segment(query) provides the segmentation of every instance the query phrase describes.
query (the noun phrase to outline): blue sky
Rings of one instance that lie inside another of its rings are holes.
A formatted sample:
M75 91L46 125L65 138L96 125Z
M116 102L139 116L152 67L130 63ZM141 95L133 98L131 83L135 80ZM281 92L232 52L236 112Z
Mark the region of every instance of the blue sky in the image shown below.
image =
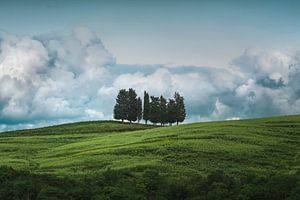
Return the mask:
M135 64L153 64L162 63L183 64L226 67L229 61L245 49L251 47L269 49L275 49L279 48L288 51L296 49L300 44L300 24L299 20L300 16L298 10L300 6L299 1L208 1L204 0L172 1L100 1L94 0L82 1L76 0L70 1L66 0L62 1L53 0L49 1L13 1L1 2L0 13L0 22L2 30L21 35L34 35L51 32L67 33L79 26L88 27L99 34L107 49L115 55L118 63Z
M235 119L300 113L300 15L299 11L300 5L299 1L199 1L134 1L126 0L120 1L72 0L17 1L11 0L0 4L0 131L27 128L74 121L87 120L111 119L115 97L119 89L133 87L140 96L145 89L154 95L164 95L170 99L176 90L185 97L188 116L186 122L197 121Z

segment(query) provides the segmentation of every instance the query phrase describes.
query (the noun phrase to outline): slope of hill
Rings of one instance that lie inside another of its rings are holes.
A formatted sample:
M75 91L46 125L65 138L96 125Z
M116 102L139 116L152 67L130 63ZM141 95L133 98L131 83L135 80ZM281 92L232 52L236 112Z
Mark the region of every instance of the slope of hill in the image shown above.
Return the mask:
M65 174L80 173L85 174L104 170L108 168L134 168L140 166L150 166L168 170L190 173L203 173L220 168L230 172L236 172L248 170L262 173L267 170L296 171L300 166L300 116L280 117L248 120L201 123L196 123L177 126L154 128L150 126L112 122L83 122L30 130L10 132L0 134L0 164L20 169L26 169L36 172Z
M252 174L260 175L276 173L285 174L295 174L300 168L300 115L297 116L289 116L257 119L234 121L195 123L169 127L158 127L134 124L124 124L116 122L83 122L30 130L18 131L0 134L0 165L8 166L18 170L25 170L35 174L49 174L62 177L92 177L101 174L109 169L116 170L126 170L138 174L150 169L155 170L164 176L179 179L201 175L205 176L217 170L222 170L227 174L237 175Z

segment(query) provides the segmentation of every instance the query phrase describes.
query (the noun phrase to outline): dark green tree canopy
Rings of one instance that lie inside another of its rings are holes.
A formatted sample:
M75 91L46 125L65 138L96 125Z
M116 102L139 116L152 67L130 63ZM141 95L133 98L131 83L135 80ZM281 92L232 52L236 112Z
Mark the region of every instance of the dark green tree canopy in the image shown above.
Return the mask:
M142 101L140 97L138 97L137 100L137 116L138 124L142 118Z
M150 106L150 118L149 120L153 123L155 124L159 122L160 114L160 101L159 97L151 96L150 99L151 99Z
M131 122L132 121L136 121L138 116L137 103L137 95L135 91L131 87L128 92L128 115L127 120Z
M127 119L128 114L128 110L129 111L127 106L128 104L128 94L126 90L125 89L121 89L123 90L120 90L116 99L116 104L114 108L114 118L117 119L121 119L122 121L126 119Z
M167 105L167 122L171 125L176 122L176 114L177 116L176 109L176 104L174 99L169 99L169 101Z
M120 90L117 97L116 102L116 104L114 108L114 118L117 119L121 119L122 121L126 120L131 121L129 122L136 121L138 118L138 104L137 95L135 91L131 87L128 91L124 89Z
M183 122L186 116L185 106L184 102L184 98L182 96L181 97L179 93L175 92L174 99L175 99L176 109L176 119L177 125L179 122Z
M150 117L150 100L149 95L145 90L144 92L144 99L143 114L143 119L144 119L146 124Z
M162 124L160 125L165 125L163 124L167 123L168 118L167 117L167 103L166 99L162 96L160 98L160 108L159 113L160 111L159 118L159 122Z

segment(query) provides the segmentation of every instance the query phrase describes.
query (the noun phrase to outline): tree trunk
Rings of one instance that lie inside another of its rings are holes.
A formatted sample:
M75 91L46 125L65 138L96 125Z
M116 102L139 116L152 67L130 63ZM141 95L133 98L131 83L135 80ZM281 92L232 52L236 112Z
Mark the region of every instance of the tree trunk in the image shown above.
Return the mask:
M177 124L178 126L178 122L177 120Z
M147 125L147 120L145 120L145 124Z
M124 120L125 119L122 119L122 124Z

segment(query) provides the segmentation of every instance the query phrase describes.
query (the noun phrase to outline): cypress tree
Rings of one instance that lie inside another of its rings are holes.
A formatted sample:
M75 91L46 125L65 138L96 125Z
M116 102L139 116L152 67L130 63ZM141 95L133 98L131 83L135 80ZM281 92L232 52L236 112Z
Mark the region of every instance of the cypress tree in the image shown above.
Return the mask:
M159 111L160 113L159 118L159 122L160 122L162 126L167 122L167 103L166 99L162 96L160 96L160 107Z
M159 99L160 101L159 97L157 97L151 96L150 99L151 99L150 106L150 111L149 120L154 124L155 124L159 122L160 110L160 106Z
M138 124L142 118L142 101L140 97L138 97L137 100L137 116Z
M167 105L167 123L168 121L169 125L173 126L171 125L176 122L176 113L177 115L176 108L176 104L174 99L169 99L169 101Z
M183 122L186 116L185 106L184 102L184 98L182 96L181 97L179 93L175 92L174 99L175 99L176 109L176 120L177 126L179 122Z
M125 89L121 89L118 94L116 99L116 103L114 107L114 118L117 119L121 119L123 123L124 119L127 119L128 107L127 108L128 100L128 94L126 90Z
M134 121L136 121L138 116L137 103L137 95L135 91L131 87L128 92L128 104L127 109L128 107L128 113L127 120L131 122Z
M150 102L149 95L145 90L144 92L144 99L143 118L144 119L146 124L147 124L148 119L149 121L150 113Z

